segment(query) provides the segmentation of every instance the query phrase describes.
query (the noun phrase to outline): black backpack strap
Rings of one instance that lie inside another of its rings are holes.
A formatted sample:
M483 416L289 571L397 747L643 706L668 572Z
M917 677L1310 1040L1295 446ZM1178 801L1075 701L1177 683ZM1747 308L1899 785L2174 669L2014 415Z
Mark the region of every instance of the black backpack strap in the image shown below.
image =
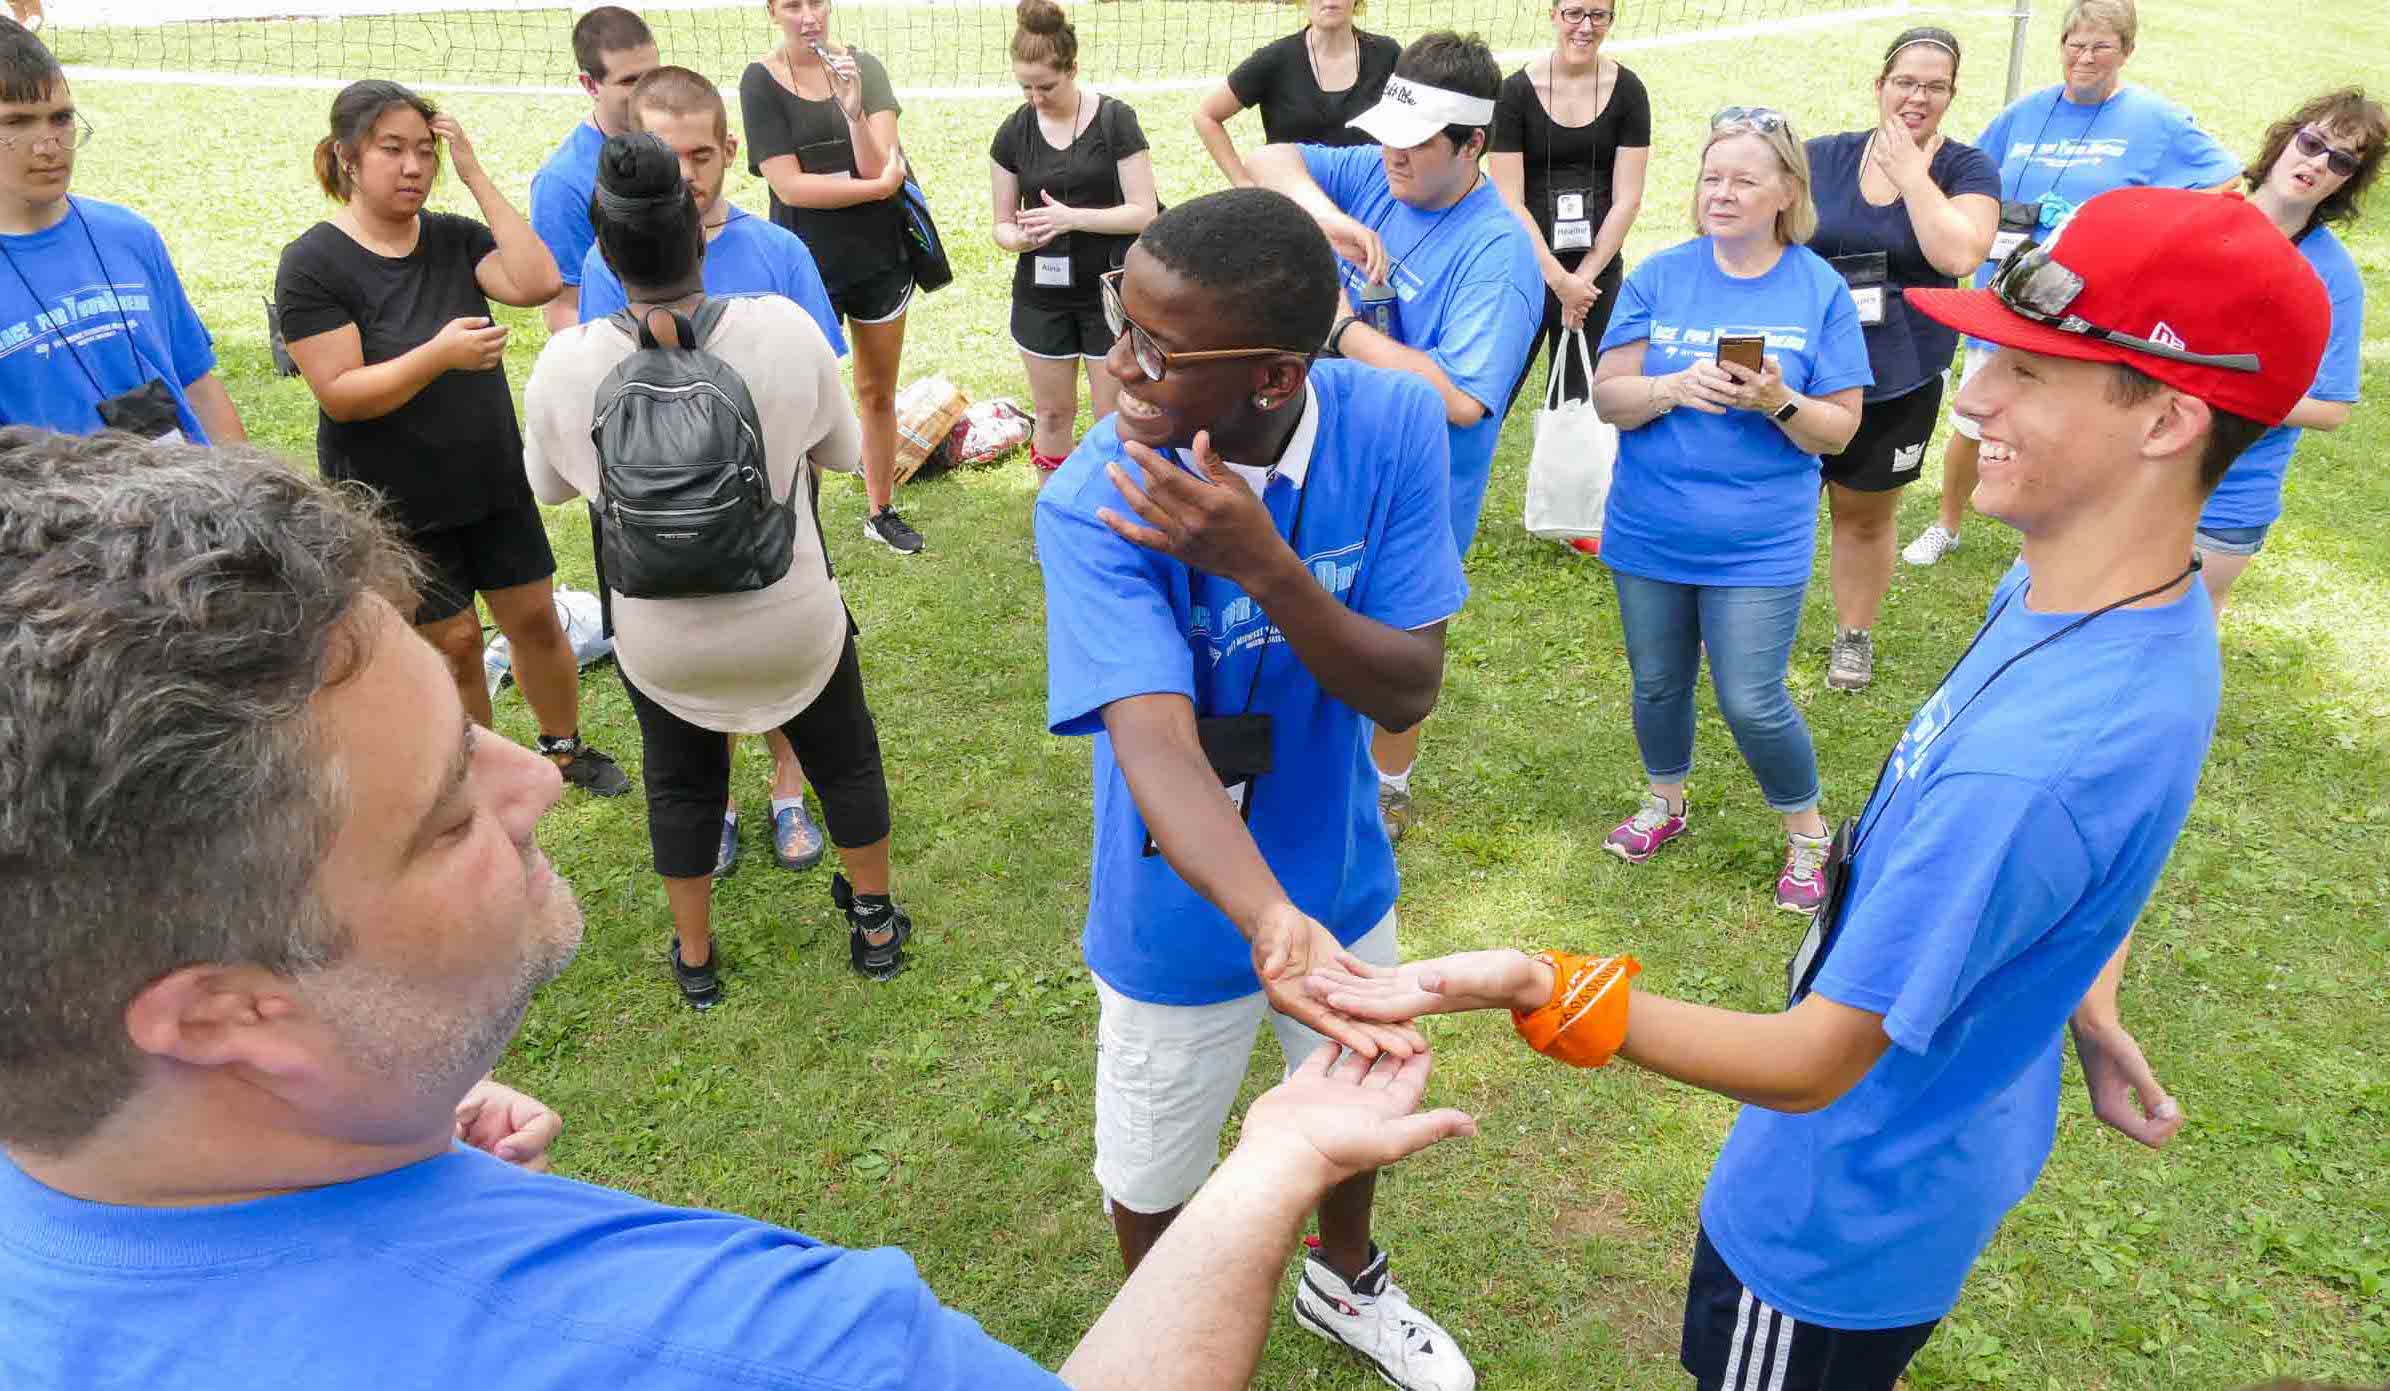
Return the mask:
M677 311L666 311L677 329L681 348L697 347L720 316L719 301L709 299L701 304L696 314L696 322ZM624 330L639 351L666 347L656 339L645 316L637 314L627 307L611 316L612 321Z
M707 297L701 301L691 316L693 329L688 346L701 347L713 337L716 328L727 311L730 299L716 297Z

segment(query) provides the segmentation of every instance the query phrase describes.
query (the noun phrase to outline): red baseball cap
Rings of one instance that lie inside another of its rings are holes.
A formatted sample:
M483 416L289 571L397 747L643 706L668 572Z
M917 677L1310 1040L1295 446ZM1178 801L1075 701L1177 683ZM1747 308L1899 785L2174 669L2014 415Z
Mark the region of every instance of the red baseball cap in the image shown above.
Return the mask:
M2280 229L2237 194L2136 187L2109 191L2089 199L2051 239L2004 265L1989 289L1908 289L1905 302L1934 320L1991 343L2056 357L2125 364L2224 411L2277 426L2312 386L2332 327L2329 298L2319 278ZM2212 361L2192 361L2166 354L2168 350Z

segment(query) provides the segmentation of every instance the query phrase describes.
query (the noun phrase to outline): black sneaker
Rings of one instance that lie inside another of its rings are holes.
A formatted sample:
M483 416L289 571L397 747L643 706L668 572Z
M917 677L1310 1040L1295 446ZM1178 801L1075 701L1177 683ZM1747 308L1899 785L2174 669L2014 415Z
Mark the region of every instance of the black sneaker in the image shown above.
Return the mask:
M866 536L878 541L900 555L917 554L925 548L925 540L892 506L867 515L863 528Z
M707 962L695 967L685 966L681 960L679 939L675 935L670 951L670 963L676 980L685 1002L699 1012L710 1010L721 1001L722 989L716 970L719 960L719 945L710 952Z
M875 912L866 912L843 874L834 874L831 889L834 905L844 912L850 924L850 962L853 969L875 981L891 980L904 969L903 946L911 937L913 925L908 916L891 901L883 900ZM885 939L874 943L870 937L886 933Z
M584 743L577 735L555 740L545 735L538 736L538 750L552 758L562 755L569 760L558 765L566 783L599 796L612 797L627 794L632 786L630 778L609 756Z

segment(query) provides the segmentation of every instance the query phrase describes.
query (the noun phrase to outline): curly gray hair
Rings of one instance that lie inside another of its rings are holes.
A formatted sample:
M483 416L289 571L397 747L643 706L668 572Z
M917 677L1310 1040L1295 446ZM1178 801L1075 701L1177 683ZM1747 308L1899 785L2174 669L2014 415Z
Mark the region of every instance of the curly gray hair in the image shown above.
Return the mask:
M122 434L77 439L26 429L0 429L0 949L13 979L0 1013L0 1142L56 1154L84 1140L136 1087L140 1059L125 1033L123 1011L139 990L178 967L200 963L251 964L291 973L337 961L348 944L317 898L312 883L345 809L338 773L319 750L309 704L316 692L351 677L365 656L359 601L376 594L409 611L416 567L368 499L311 482L259 451L152 445Z

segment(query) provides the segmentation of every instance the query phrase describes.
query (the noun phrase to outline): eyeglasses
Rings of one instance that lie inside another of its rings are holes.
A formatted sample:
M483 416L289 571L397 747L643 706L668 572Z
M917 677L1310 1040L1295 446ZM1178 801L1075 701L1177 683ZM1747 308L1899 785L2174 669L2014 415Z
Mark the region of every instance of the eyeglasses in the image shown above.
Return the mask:
M2327 166L2332 173L2345 179L2354 176L2360 166L2361 158L2358 154L2332 147L2323 135L2311 128L2304 128L2294 134L2293 142L2299 154L2310 159L2318 155L2326 156Z
M1790 123L1783 114L1771 108L1748 106L1730 106L1720 110L1711 118L1710 127L1713 132L1732 126L1747 126L1762 132L1772 134L1786 129Z
M2002 303L2021 316L2064 332L2111 343L2168 360L2238 372L2256 373L2262 369L2255 354L2205 354L2096 325L2067 311L2087 286L2083 276L2055 260L2048 247L2027 242L2012 253L1995 274L1991 287Z
M1173 367L1194 363L1282 355L1302 356L1290 349L1266 347L1198 350L1172 353L1159 348L1147 331L1129 318L1125 311L1119 288L1125 269L1113 269L1099 276L1100 291L1107 324L1116 341L1124 334L1128 336L1135 361L1149 382L1160 382Z
M2105 59L2122 50L2119 43L2108 41L2085 42L2069 40L2062 43L2062 50L2071 58L2078 59L2086 57Z
M1574 29L1590 21L1599 26L1607 26L1614 19L1614 12L1608 9L1571 6L1557 10L1556 16L1563 26Z
M1903 99L1922 93L1932 99L1939 100L1948 99L1954 92L1953 84L1943 81L1919 81L1904 75L1886 79L1886 86Z
M49 120L49 129L40 133L20 133L0 134L0 150L13 151L22 142L35 152L47 144L63 149L79 149L88 144L96 132L88 118L77 111L70 113L54 113Z

